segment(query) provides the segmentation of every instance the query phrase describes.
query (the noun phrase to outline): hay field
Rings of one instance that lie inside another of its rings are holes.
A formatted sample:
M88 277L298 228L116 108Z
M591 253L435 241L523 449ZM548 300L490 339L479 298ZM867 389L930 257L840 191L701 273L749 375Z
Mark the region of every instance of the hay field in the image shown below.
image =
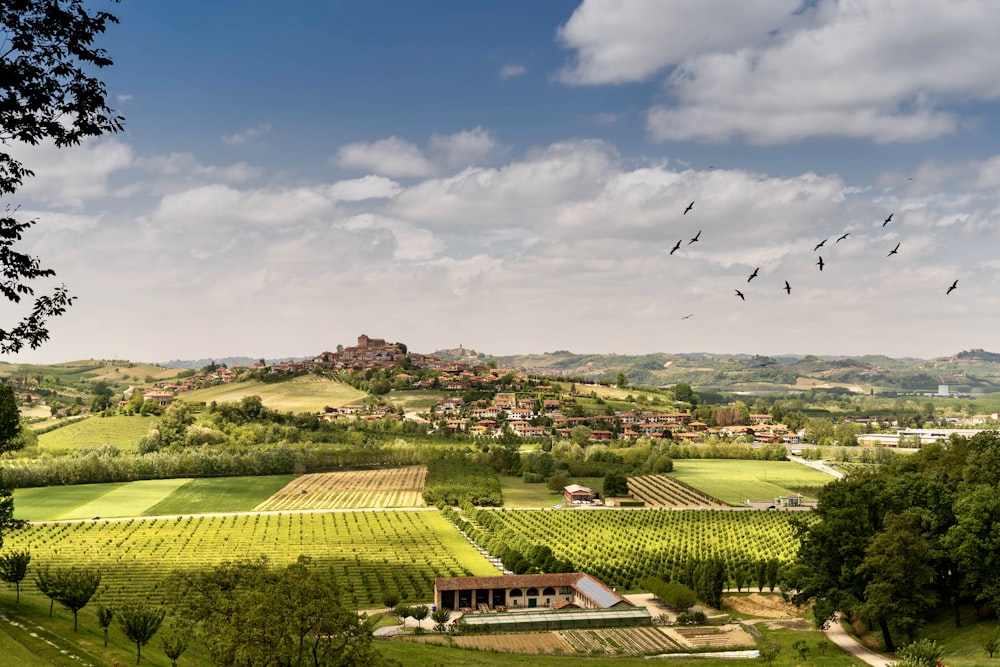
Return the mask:
M346 471L302 475L255 507L254 511L275 511L331 509L359 509L425 507L423 492L427 469L423 465L399 468Z
M282 411L316 413L321 411L327 406L338 407L363 399L367 394L344 383L312 375L297 377L284 382L266 383L252 381L226 384L179 394L179 398L190 403L236 402L247 396L258 395L267 408Z

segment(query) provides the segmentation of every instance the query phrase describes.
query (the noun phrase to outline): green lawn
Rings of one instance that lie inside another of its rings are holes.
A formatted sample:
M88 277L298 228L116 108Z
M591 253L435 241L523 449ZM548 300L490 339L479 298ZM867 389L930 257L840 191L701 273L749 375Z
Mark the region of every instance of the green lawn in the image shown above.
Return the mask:
M331 380L312 375L297 377L285 382L265 383L253 381L226 384L181 394L180 398L189 402L236 402L247 396L255 395L260 397L266 407L281 411L317 413L322 411L326 406L337 407L357 401L368 395L341 382Z
M39 448L47 452L67 452L107 444L112 444L124 451L132 450L139 438L147 434L150 429L158 423L160 417L150 416L132 416L117 415L109 417L98 417L94 416L76 421L66 426L38 435Z
M152 516L217 512L249 511L297 476L295 474L254 477L147 480L123 483L90 484L18 489L14 490L15 514L17 518L32 521L87 519L94 517Z
M798 463L787 461L764 461L713 459L676 459L671 476L709 495L732 505L740 505L748 498L755 501L772 500L781 495L793 494L801 490L816 489L833 480L833 477Z
M539 483L525 483L522 477L502 476L500 478L504 502L504 507L517 509L528 508L544 508L565 503L565 498L561 492L553 492L549 491L545 482ZM599 491L603 489L604 477L580 477L571 479L569 483L576 483Z
M249 511L294 479L299 475L290 474L253 477L221 478L200 478L191 480L158 503L148 508L146 514L151 516L216 512Z

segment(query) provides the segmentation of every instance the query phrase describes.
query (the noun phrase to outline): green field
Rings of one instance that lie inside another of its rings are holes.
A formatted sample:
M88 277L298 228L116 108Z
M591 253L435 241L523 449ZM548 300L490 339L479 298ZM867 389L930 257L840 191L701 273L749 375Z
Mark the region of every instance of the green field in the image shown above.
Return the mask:
M154 416L132 416L117 415L108 417L88 417L38 436L38 444L41 449L50 453L72 451L107 444L111 444L124 451L131 450L139 439L158 423L159 418Z
M260 397L266 407L280 411L318 413L328 406L337 407L357 401L368 395L341 382L319 377L314 375L295 377L289 381L270 383L253 381L225 384L183 393L179 397L188 402L236 402L247 396L255 395Z
M321 566L331 566L345 588L346 604L362 609L380 607L383 590L396 591L413 602L431 601L434 577L469 575L494 575L499 573L437 510L425 511L363 511L287 514L247 514L223 516L188 516L172 519L130 519L31 524L4 534L4 550L30 549L33 568L46 563L63 566L84 564L102 570L102 586L107 585L104 600L113 603L138 597L160 600L164 578L174 569L203 569L228 560L267 556L275 566L284 566L302 554L310 556ZM23 588L36 593L33 582Z
M212 512L248 511L288 483L296 475L275 475L258 477L149 480L123 483L92 484L19 489L14 490L15 517L29 521L39 521L142 516L156 516Z
M801 492L808 498L815 497L815 491L834 479L833 477L798 463L787 461L676 459L671 476L715 498L732 505L742 505L747 498L756 501L772 501L779 496Z
M546 483L525 483L522 477L501 476L500 480L503 495L504 507L514 509L531 508L535 509L552 507L565 502L565 498L561 492L553 492L548 490ZM580 477L573 478L571 482L599 490L603 488L603 478Z

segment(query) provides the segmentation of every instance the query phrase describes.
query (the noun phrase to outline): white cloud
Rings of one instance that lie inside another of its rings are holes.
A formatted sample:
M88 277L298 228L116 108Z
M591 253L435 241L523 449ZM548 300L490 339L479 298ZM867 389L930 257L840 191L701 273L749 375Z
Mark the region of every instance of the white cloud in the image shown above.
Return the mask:
M396 136L391 137L371 142L358 142L345 145L338 148L337 161L342 167L367 170L379 175L406 178L431 176L435 171L434 166L416 145Z
M428 143L429 150L436 155L437 159L450 167L463 167L480 163L490 156L496 148L496 143L489 131L481 127L477 127L472 130L463 131L449 135L432 135Z
M234 184L244 183L259 177L262 172L260 168L241 162L223 166L206 165L200 162L190 153L175 152L163 155L157 155L137 160L137 164L145 168L152 174L170 179L176 182L193 181L203 182L207 179Z
M395 197L401 190L401 186L396 182L382 176L368 175L361 178L338 181L329 187L328 194L332 199L342 201L361 201L369 199L378 199Z
M527 71L523 65L517 64L507 64L500 68L499 76L501 80L519 77L524 75Z
M242 132L225 135L221 137L224 143L231 145L237 146L259 138L270 131L271 127L270 124L262 123L247 129Z
M1000 4L965 0L944 3L934 0L847 0L809 5L781 0L731 3L724 0L679 0L669 3L647 3L640 0L585 0L558 34L564 44L575 51L575 62L561 73L563 82L581 84L603 84L645 80L662 73L666 78L666 100L649 109L646 126L655 141L692 140L718 143L739 140L761 145L793 142L816 137L866 138L881 143L922 141L954 133L965 125L957 106L972 101L1000 100L1000 53L993 46L1000 28Z
M558 32L558 37L565 47L575 50L575 60L560 73L560 79L569 84L600 84L634 82L644 80L692 55L720 50L727 50L767 40L770 32L796 21L795 11L801 0L673 0L669 2L649 2L645 0L584 0Z
M89 140L76 147L56 148L50 141L35 146L11 145L11 153L27 167L35 172L35 176L26 178L18 194L29 196L36 201L59 207L81 208L88 201L110 196L109 177L132 166L134 158L131 147L116 139Z

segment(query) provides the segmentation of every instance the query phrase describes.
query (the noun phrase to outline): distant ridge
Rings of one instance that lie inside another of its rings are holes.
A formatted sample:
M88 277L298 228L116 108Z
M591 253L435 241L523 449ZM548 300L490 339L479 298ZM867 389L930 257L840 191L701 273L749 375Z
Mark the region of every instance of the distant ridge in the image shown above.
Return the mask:
M165 362L156 362L156 364L167 368L182 369L192 369L196 370L206 367L212 363L229 366L251 366L261 360L261 357L232 356L234 357L205 358L194 360L173 360ZM312 354L311 356L292 356L268 359L264 358L265 364L269 365L289 361L300 361L314 358Z

